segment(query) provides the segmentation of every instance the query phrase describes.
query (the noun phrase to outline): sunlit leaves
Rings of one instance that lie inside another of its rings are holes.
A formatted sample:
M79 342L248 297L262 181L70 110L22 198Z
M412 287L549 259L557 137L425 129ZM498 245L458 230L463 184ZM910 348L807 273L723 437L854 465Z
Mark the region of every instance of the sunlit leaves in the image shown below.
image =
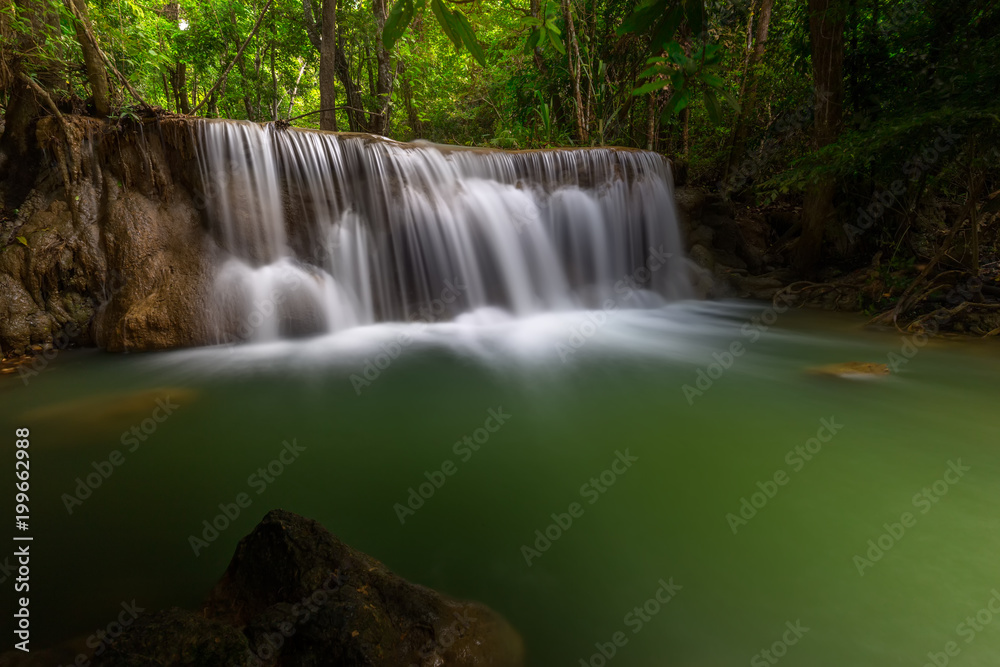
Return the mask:
M431 11L445 34L452 42L457 50L464 46L480 65L486 66L485 52L477 39L473 28L467 17L458 9L449 9L442 0L431 0ZM406 31L413 19L417 8L414 4L414 0L396 0L389 13L382 32L382 43L390 51ZM419 8L422 9L423 2L418 2Z
M412 20L414 15L414 9L413 0L397 0L391 9L385 23L382 36L383 44L388 51L392 49L396 41L401 38Z
M663 79L659 79L650 81L643 85L633 91L633 95L642 95L662 89L670 85L670 81Z
M551 0L547 0L540 9L540 17L526 16L522 21L522 25L533 28L526 42L524 52L529 54L535 47L543 47L547 44L551 45L554 50L565 56L566 50L561 38L562 33L557 24L558 16L558 5Z
M463 42L476 61L482 66L486 66L486 62L485 53L477 40L473 29L466 16L458 10L452 11L452 24L461 37Z

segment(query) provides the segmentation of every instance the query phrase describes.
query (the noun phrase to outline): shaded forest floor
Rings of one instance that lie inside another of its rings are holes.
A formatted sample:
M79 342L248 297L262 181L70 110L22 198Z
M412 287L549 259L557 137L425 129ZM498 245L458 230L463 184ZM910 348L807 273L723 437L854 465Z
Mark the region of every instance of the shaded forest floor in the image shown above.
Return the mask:
M715 232L739 233L735 243L713 240L714 274L729 284L735 297L768 298L779 291L793 297L797 306L858 313L868 316L873 327L895 328L904 333L957 334L986 337L1000 335L1000 226L990 201L976 212L978 233L973 235L969 206L949 199L927 201L909 223L901 224L894 237L858 227L843 226L857 243L826 243L822 265L808 277L790 269L790 260L800 228L800 207L788 202L761 207L739 202L722 202L710 187L697 188L718 208L726 208L736 224L727 231L714 222ZM694 260L703 266L697 245L707 236L694 227L688 246ZM711 211L701 219L713 226ZM835 229L832 238L845 237Z

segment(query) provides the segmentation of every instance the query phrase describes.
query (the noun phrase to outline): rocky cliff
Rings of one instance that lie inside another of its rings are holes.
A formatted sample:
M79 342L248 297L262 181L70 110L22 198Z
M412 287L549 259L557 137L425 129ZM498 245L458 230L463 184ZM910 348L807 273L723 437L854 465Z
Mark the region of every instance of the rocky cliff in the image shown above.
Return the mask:
M0 181L0 211L6 211L6 219L0 220L0 355L22 355L33 345L97 345L112 351L160 349L207 343L206 329L200 321L208 278L206 260L212 251L201 206L195 201L197 166L193 155L190 129L183 120L149 119L124 125L73 116L42 118L37 124L35 140L37 164L6 166L8 171L23 169L35 173L28 193L14 193Z

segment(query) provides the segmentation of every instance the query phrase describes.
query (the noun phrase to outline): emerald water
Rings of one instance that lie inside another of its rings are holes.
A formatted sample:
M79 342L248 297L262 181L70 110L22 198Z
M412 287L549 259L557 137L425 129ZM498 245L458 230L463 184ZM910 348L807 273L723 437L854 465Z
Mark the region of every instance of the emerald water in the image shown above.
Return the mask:
M783 665L885 667L945 663L982 667L1000 665L1000 617L988 607L1000 584L1000 457L996 383L1000 359L992 345L935 341L906 351L912 357L891 376L862 382L807 374L805 368L835 362L905 360L899 335L864 331L856 318L789 311L755 341L745 327L766 305L686 302L655 310L612 312L605 323L589 327L586 313L552 313L526 319L362 327L314 339L141 355L64 352L25 385L15 376L1 378L2 432L12 441L15 427L31 427L32 613L38 647L105 628L131 600L148 611L174 606L195 608L224 570L237 544L270 509L282 508L316 519L332 532L414 582L493 606L524 635L529 665ZM71 514L63 498L117 448L125 459ZM736 341L746 350L692 404L682 390ZM196 556L189 540L243 492L252 502ZM122 434L153 415L157 396L180 405L132 452ZM526 563L525 552L572 503L579 503L571 524ZM285 440L303 449L268 482L250 478L280 456ZM398 516L427 473L441 483L416 511ZM402 340L396 357L361 385L365 363ZM651 602L662 582L676 586L668 603ZM739 523L742 498L759 505Z

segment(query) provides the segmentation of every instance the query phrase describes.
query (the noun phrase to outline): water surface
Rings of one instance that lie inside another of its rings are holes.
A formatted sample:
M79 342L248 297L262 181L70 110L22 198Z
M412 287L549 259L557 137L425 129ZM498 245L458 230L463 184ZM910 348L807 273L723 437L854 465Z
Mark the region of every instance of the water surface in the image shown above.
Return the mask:
M601 664L595 654L621 632L611 665L704 667L773 664L761 651L785 665L887 667L926 664L951 641L960 652L952 664L980 667L1000 665L1000 621L966 625L1000 588L1000 462L996 380L1000 361L993 344L931 342L885 379L853 382L806 374L808 366L849 360L884 362L905 343L898 335L865 332L854 317L788 312L758 338L751 320L765 313L765 304L685 303L648 311L554 313L513 321L490 311L431 326L383 324L305 340L143 355L64 352L26 386L15 377L2 378L0 433L28 425L32 430L33 615L39 646L108 626L126 600L149 609L196 606L225 569L237 542L273 507L316 518L344 541L373 555L407 578L460 597L481 600L505 615L524 635L531 666ZM242 492L253 503L196 556L189 539ZM64 496L117 448L125 461L69 514ZM159 395L179 406L132 452L122 435L152 416ZM577 518L527 564L525 548L575 502ZM446 464L454 471L413 514L395 508ZM266 484L258 472L279 456L286 441L305 449ZM816 437L824 419L839 426L809 461L794 451ZM743 350L721 374L708 366L737 341ZM744 498L762 505L745 524L733 521ZM124 393L138 397L112 410L95 395ZM701 395L690 394L700 370L718 376ZM889 548L868 566L858 562L880 538ZM676 586L670 602L650 604L662 582ZM913 516L898 538L882 536L893 526L905 512ZM85 410L56 406L90 397ZM761 504L758 482L774 495Z

